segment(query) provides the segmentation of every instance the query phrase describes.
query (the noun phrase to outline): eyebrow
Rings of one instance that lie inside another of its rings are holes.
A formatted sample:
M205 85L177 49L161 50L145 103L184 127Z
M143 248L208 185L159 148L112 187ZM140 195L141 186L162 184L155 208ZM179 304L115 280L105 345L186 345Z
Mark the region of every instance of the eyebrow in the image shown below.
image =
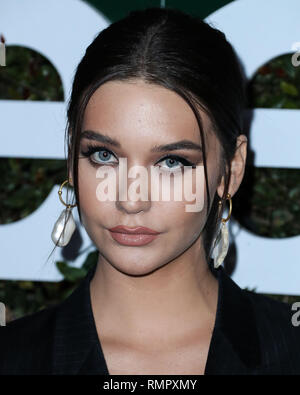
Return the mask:
M182 149L202 151L201 145L199 145L189 140L184 139L176 142L163 145L156 145L152 147L151 152L160 152L173 151ZM116 140L108 136L101 133L90 130L86 130L81 133L81 139L84 138L108 144L121 149L121 144Z

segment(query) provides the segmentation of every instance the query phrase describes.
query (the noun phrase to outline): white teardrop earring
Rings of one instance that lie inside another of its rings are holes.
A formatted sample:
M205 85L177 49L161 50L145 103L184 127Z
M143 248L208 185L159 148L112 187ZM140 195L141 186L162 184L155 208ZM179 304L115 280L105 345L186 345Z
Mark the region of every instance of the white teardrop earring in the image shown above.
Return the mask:
M230 199L229 200L230 205L228 217L224 219L222 217L221 227L214 242L213 247L212 257L214 260L214 267L217 268L221 265L225 258L227 254L229 246L229 238L228 229L226 225L226 223L230 218L232 210L232 203L231 196L228 192L226 199ZM219 206L221 206L223 201L219 201Z
M66 246L69 242L75 230L76 226L72 213L72 208L76 206L76 204L66 204L62 198L62 190L65 184L70 182L67 178L61 185L58 192L59 198L62 203L67 207L64 209L55 223L53 229L51 236L52 240L54 244L60 247Z

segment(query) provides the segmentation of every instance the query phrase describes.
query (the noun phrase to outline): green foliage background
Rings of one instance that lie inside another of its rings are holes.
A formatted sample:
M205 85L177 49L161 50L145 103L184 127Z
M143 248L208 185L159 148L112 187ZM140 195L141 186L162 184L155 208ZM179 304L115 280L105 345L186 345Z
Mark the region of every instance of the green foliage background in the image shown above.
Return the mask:
M251 181L253 188L249 210L237 219L252 232L265 237L282 238L300 235L300 169L258 168L246 168L243 184ZM65 160L36 160L20 158L0 158L1 185L0 190L0 224L8 224L25 217L35 211L49 194L54 184L59 184L67 178ZM15 47L7 47L7 67L0 67L0 99L62 101L64 97L60 78L57 72L46 58L30 49ZM88 271L97 261L98 251L94 251L87 256L86 260L81 268L75 268L65 262L56 262L57 267L64 277L64 281L58 282L0 281L0 300L7 305L7 322L34 312L61 301L71 293ZM300 109L300 68L293 67L291 63L291 54L286 54L269 62L261 67L250 82L248 92L250 107ZM300 296L278 295L267 295L276 299L291 303L300 300ZM239 205L235 206L235 196L233 202L233 216L239 216ZM26 258L26 250L23 257Z

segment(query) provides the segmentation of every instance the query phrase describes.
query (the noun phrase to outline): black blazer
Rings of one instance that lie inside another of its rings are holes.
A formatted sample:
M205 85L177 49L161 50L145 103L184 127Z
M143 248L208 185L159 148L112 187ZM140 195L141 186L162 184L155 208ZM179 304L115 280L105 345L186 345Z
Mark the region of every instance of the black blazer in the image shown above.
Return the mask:
M293 326L291 318L294 313L290 305L272 299L240 288L225 272L222 266L212 271L219 281L219 289L216 319L206 365L205 375L234 375L300 374L300 326ZM95 270L93 267L70 296L61 303L38 312L10 322L5 326L0 328L0 374L23 375L39 374L58 375L66 374L79 375L109 375L108 370L96 329L91 306L89 284Z

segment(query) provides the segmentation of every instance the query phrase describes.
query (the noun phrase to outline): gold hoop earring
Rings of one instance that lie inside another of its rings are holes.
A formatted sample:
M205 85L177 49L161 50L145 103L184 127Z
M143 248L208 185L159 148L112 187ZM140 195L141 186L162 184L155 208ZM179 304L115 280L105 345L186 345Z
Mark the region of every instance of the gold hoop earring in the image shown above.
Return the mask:
M62 204L66 206L66 207L62 212L57 220L54 225L51 235L52 240L56 246L62 247L66 246L69 242L75 230L76 226L72 213L72 208L76 206L76 204L68 204L63 200L62 195L62 188L68 183L70 183L68 178L61 185L58 192L59 198Z
M231 195L228 193L227 192L226 200L229 200L229 212L227 218L222 218L222 222L225 223L230 219L232 211L232 202ZM222 204L222 200L220 200L219 203L220 207Z
M230 207L229 208L229 212L227 218L222 218L221 221L221 226L215 239L213 245L212 257L214 260L214 267L217 268L221 265L225 258L228 252L229 244L229 236L228 229L226 224L229 219L230 219L232 211L232 201L231 196L228 192L225 200L229 200ZM219 207L221 207L224 201L220 200L219 203Z
M68 179L64 181L61 185L58 192L59 198L62 203L63 204L68 208L72 208L76 206L76 204L73 204L75 205L65 203L63 199L62 198L62 190L64 186L68 183L70 183L70 182Z

